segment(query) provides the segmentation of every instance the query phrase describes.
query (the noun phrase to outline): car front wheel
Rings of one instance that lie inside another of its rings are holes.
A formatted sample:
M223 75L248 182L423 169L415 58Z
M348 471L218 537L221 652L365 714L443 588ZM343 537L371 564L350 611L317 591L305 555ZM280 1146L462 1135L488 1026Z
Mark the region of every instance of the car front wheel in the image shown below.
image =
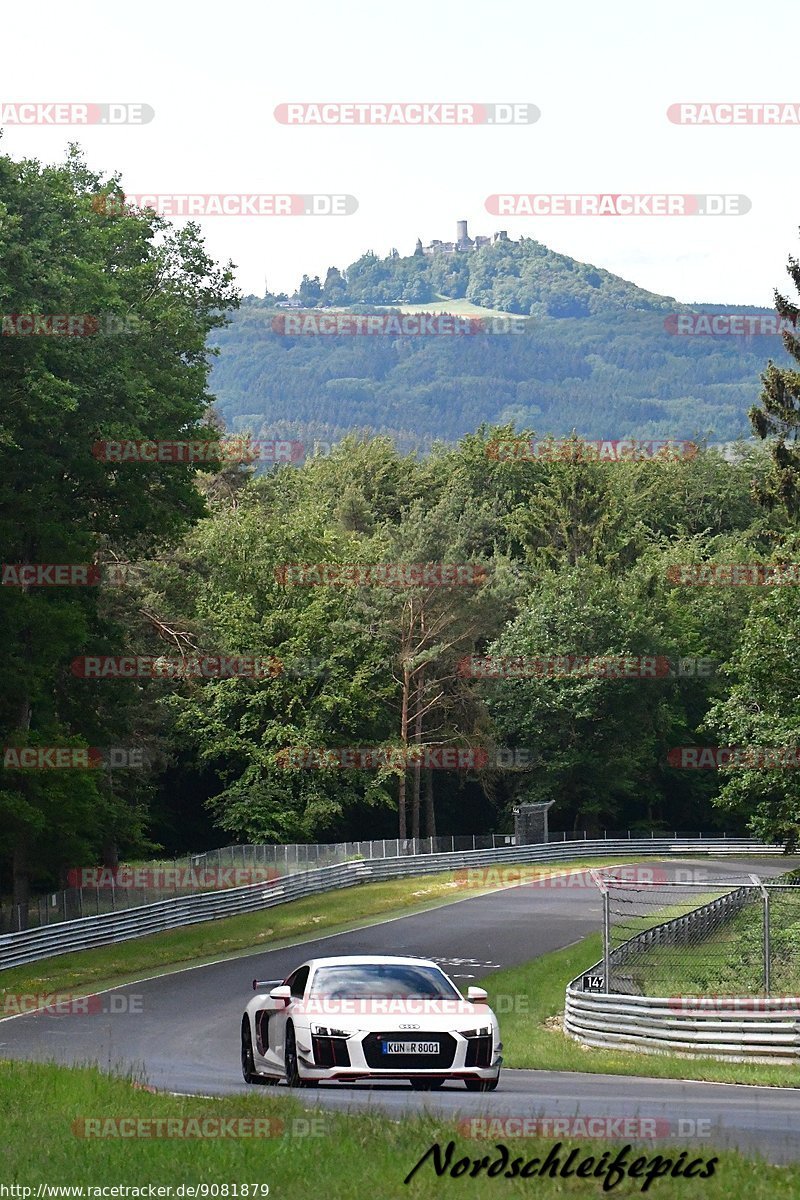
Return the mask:
M243 1077L246 1083L256 1085L272 1085L278 1082L277 1078L260 1075L256 1072L254 1060L253 1047L248 1018L244 1016L242 1021L241 1038L241 1060Z
M245 1015L242 1021L241 1034L241 1059L242 1073L244 1080L247 1084L255 1084L259 1082L259 1078L256 1073L254 1061L252 1041L248 1019Z
M297 1055L296 1039L293 1026L289 1025L286 1030L285 1051L285 1073L288 1086L294 1088L307 1087L307 1082L300 1076Z

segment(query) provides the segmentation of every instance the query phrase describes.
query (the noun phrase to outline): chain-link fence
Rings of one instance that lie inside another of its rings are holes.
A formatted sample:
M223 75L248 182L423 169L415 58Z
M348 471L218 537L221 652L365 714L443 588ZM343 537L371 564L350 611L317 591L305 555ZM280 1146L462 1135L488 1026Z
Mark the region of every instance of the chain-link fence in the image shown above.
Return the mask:
M77 868L68 874L72 887L31 897L25 905L13 904L0 893L0 933L8 933L139 906L178 896L268 881L283 876L358 859L366 860L411 855L493 849L517 844L514 834L454 835L415 839L391 839L318 844L255 844L233 845L181 858L120 867L116 872L93 867ZM590 835L610 840L642 838L726 838L726 834L623 830ZM547 843L584 840L591 836L585 831L549 831Z
M95 867L73 869L67 874L75 886L31 897L25 905L0 901L0 933L8 933L149 904L174 897L272 881L283 876L356 860L498 848L517 844L513 834L488 834L484 835L459 835L419 839L385 839L325 844L255 844L233 845L178 859L121 866L113 871ZM584 835L555 834L558 840Z
M603 989L611 993L663 997L713 995L800 995L800 872L790 872L767 881L754 874L715 876L703 869L688 869L687 877L657 880L615 878L613 871L594 873L603 895L604 930Z

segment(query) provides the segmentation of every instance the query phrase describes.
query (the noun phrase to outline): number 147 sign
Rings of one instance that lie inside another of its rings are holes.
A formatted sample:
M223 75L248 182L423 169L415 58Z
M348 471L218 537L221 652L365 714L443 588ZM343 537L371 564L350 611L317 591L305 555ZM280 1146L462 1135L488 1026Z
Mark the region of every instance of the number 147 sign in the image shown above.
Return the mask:
M583 992L602 992L604 989L604 981L602 975L594 974L585 974L582 978Z

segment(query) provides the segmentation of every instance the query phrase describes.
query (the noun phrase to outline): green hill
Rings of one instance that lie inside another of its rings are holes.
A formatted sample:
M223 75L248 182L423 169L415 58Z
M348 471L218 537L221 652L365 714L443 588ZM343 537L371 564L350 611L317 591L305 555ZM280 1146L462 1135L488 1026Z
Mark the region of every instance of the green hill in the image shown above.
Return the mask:
M524 335L436 336L283 336L275 331L273 317L286 311L278 297L248 297L228 328L215 336L222 353L213 370L212 385L229 428L259 435L334 440L353 428L390 433L403 448L428 446L434 439L454 440L483 422L532 426L540 435L577 431L585 437L676 437L728 441L749 433L746 413L760 390L759 376L769 358L786 358L779 336L687 336L675 333L674 313L768 314L765 308L704 304L688 306L643 289L607 271L554 252L530 238L458 253L381 258L367 253L345 270L330 268L324 281L305 276L292 300L314 313L332 309L360 313L384 309L527 317Z

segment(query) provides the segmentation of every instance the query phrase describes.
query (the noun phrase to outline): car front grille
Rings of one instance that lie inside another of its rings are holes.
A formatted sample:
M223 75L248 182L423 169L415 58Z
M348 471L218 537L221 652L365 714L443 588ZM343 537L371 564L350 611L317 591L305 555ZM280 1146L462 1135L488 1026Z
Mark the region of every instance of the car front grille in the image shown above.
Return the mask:
M413 1035L406 1031L393 1031L367 1034L362 1043L365 1059L369 1067L374 1068L398 1070L443 1070L451 1067L455 1057L456 1041L450 1034L441 1032L422 1032L414 1030ZM439 1054L384 1054L382 1044L387 1041L404 1042L439 1042Z

